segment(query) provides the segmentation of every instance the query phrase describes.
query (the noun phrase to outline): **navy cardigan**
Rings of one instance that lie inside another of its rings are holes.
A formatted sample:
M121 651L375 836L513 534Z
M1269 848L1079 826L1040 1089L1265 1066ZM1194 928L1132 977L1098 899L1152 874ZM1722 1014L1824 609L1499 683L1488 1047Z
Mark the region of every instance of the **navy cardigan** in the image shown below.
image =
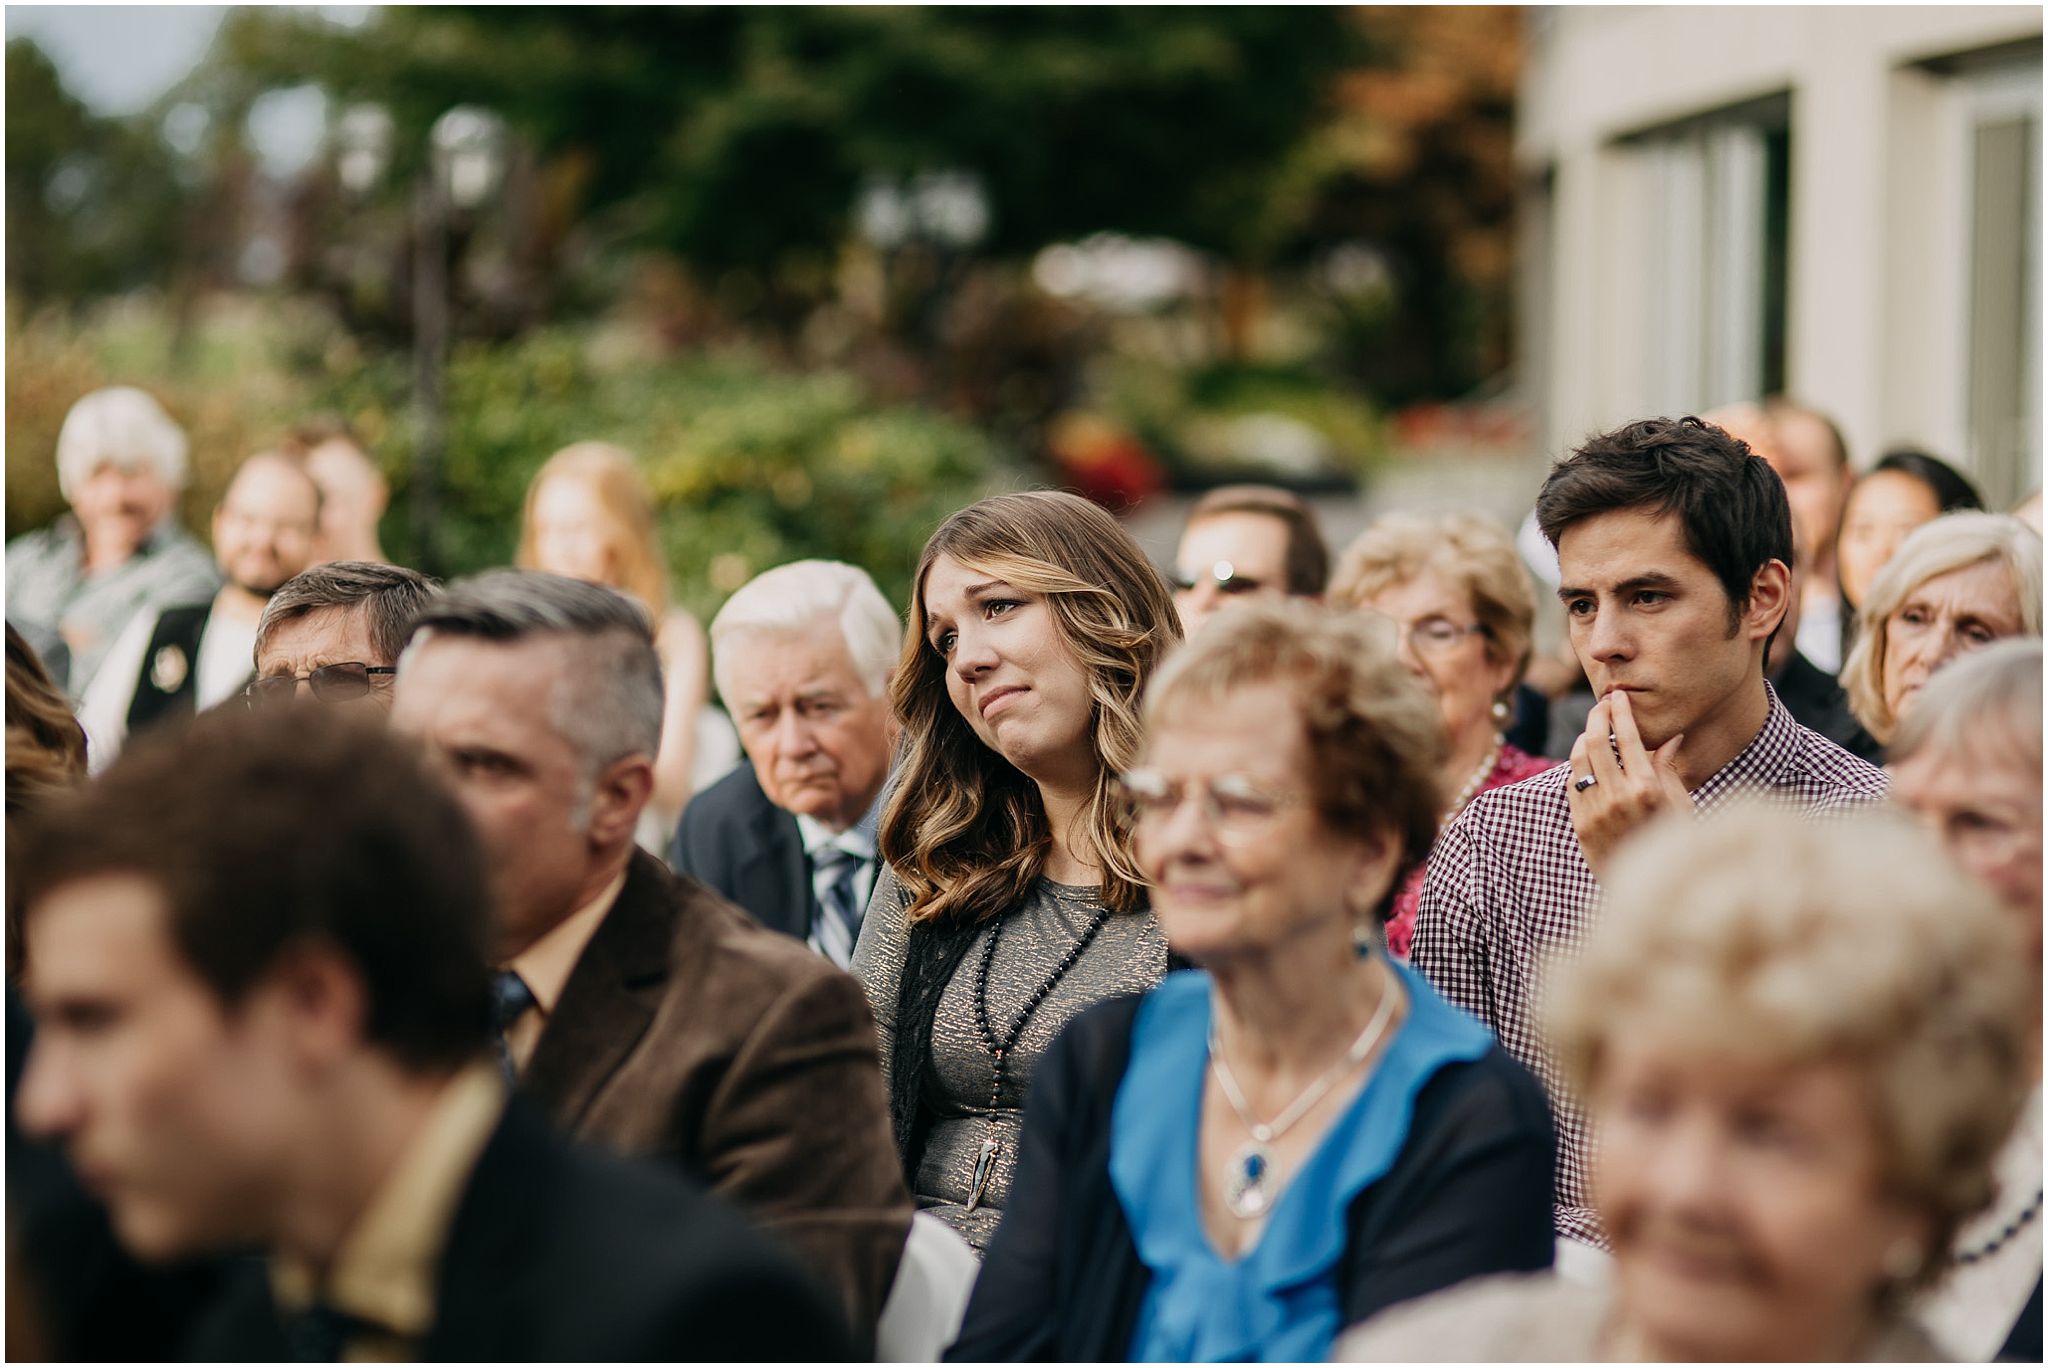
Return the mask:
M1142 996L1127 996L1092 1006L1065 1029L1034 1073L1012 1188L948 1361L1120 1361L1126 1359L1149 1280L1108 1173L1112 1107L1129 1059L1133 1023ZM1554 1126L1541 1084L1497 1045L1476 1061L1445 1066L1418 1094L1409 1139L1391 1170L1358 1195L1348 1213L1349 1240L1337 1274L1345 1325L1362 1321L1382 1308L1483 1274L1547 1268L1553 1257Z

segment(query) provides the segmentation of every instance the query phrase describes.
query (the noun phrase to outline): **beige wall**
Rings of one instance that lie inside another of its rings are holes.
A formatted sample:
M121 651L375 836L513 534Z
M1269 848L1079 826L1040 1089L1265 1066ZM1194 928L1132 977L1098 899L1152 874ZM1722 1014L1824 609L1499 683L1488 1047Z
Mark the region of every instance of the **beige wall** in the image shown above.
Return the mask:
M1786 389L1836 417L1861 462L1889 443L1912 441L1961 455L1964 190L1939 79L1917 68L1921 62L2042 34L2037 6L1561 8L1532 14L1532 42L1520 110L1518 157L1534 185L1547 168L1553 179L1544 212L1548 278L1523 298L1549 300L1545 315L1528 319L1523 343L1546 354L1529 369L1553 452L1584 434L1639 415L1656 389L1647 367L1644 331L1654 325L1656 301L1644 255L1650 223L1643 158L1616 139L1773 93L1790 92L1791 153L1786 335Z

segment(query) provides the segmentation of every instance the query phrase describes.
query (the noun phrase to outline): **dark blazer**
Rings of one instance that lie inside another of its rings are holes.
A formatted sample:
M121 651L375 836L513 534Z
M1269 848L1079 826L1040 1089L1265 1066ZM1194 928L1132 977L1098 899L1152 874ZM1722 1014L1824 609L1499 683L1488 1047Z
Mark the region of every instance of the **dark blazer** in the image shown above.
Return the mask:
M689 800L671 846L669 863L677 873L695 877L770 928L805 940L819 911L801 833L794 816L773 804L764 793L751 763L743 760L734 770Z
M1129 1058L1133 1025L1141 996L1098 1003L1070 1024L1052 1046L1033 1079L1012 1190L947 1361L1122 1361L1129 1356L1138 1313L1150 1282L1109 1175L1111 1113ZM1443 1067L1417 1095L1407 1143L1392 1168L1358 1195L1347 1214L1348 1246L1336 1273L1344 1324L1356 1324L1384 1307L1489 1272L1543 1269L1552 1263L1553 1122L1541 1086L1497 1045L1476 1061Z
M845 1360L854 1352L836 1309L788 1259L718 1202L656 1166L626 1162L563 1142L523 1104L514 1101L487 1143L457 1207L440 1267L434 1321L419 1352L427 1361ZM187 1349L193 1360L289 1360L292 1354L264 1268L246 1267L200 1325Z
M1855 718L1841 683L1795 650L1773 682L1777 694L1795 720L1872 764L1883 764L1883 749Z
M570 1135L621 1153L667 1159L782 1239L839 1297L864 1347L894 1278L914 1211L894 1148L870 1011L859 983L799 942L768 931L694 880L677 877L645 851L634 851L625 885L571 973L521 1079L521 1090Z

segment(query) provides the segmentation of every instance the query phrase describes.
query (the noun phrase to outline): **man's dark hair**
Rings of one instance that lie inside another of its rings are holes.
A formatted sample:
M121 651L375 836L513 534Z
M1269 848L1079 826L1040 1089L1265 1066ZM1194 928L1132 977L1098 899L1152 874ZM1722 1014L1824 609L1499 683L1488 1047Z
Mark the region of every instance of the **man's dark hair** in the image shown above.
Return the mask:
M1788 502L1781 479L1747 444L1718 427L1690 416L1641 420L1591 438L1552 469L1536 499L1536 515L1542 534L1556 547L1563 533L1583 520L1615 511L1641 510L1677 516L1689 551L1710 569L1727 594L1730 632L1736 630L1756 573L1772 559L1793 564L1793 535Z
M1278 487L1258 485L1237 485L1214 488L1197 501L1188 514L1188 527L1204 519L1229 513L1255 513L1281 520L1287 531L1284 562L1287 594L1310 597L1324 592L1330 571L1330 553L1311 509L1298 495Z
M426 771L414 744L375 723L320 709L251 711L228 706L139 738L92 786L53 801L33 819L17 870L29 927L43 898L61 886L100 875L133 875L153 886L167 902L170 939L198 977L231 1008L288 952L303 946L330 946L353 964L365 985L367 1042L421 1071L465 1064L487 1046L490 994L486 962L491 909L484 858L461 808Z
M364 561L337 561L314 566L285 582L267 602L256 633L255 655L260 660L275 630L286 623L328 608L362 609L367 615L372 647L379 658L365 663L389 666L397 661L416 617L431 601L439 582L403 566Z
M1984 506L1980 493L1968 478L1937 457L1911 446L1891 449L1861 478L1865 480L1881 472L1896 472L1910 477L1925 485L1935 497L1941 514L1969 510L1982 510Z

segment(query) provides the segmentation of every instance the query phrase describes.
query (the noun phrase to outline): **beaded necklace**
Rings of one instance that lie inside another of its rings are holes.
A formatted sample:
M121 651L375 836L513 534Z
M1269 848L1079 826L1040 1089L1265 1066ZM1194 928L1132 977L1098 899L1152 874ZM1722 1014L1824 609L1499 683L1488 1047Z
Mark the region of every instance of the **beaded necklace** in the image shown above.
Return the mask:
M2026 1209L2010 1221L1990 1240L1974 1248L1957 1252L1951 1261L1956 1265L1967 1266L1980 1262L1995 1254L2009 1243L2034 1221L2043 1207L2044 1191L2038 1188Z
M989 1106L989 1131L977 1153L966 1211L978 1209L1003 1144L997 1133L997 1116L1006 1080L1006 1056L1014 1047L1028 1021L1056 983L1068 972L1108 919L1109 908L1105 905L1096 910L1085 930L1027 1000L1025 1007L1010 1028L999 1037L991 1025L987 990L991 965L1007 919L999 919L985 943L977 971L975 991L975 1023L984 1047L992 1054L994 1063L992 1088Z
M1505 742L1504 736L1496 731L1490 749L1446 809L1443 818L1443 824L1448 825L1476 795L1479 789L1498 764Z

